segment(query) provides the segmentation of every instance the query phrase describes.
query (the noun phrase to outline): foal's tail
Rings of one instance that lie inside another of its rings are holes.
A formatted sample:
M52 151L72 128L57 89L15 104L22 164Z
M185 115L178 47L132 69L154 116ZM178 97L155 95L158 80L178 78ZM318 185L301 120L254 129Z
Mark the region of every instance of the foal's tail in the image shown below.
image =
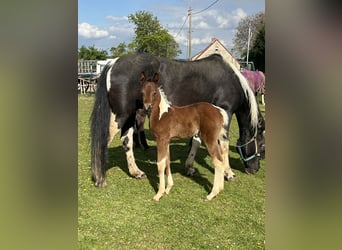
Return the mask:
M91 164L92 178L94 182L95 186L106 186L105 175L107 162L107 156L108 148L107 144L109 135L110 115L111 109L107 97L108 93L106 84L107 76L108 71L112 68L113 64L109 62L104 68L99 79L98 86L96 91L95 100L91 117Z
M222 128L220 132L219 139L222 140L227 141L228 139L228 134L229 118L227 112L223 109L219 107L216 106L219 110L223 118L223 123Z

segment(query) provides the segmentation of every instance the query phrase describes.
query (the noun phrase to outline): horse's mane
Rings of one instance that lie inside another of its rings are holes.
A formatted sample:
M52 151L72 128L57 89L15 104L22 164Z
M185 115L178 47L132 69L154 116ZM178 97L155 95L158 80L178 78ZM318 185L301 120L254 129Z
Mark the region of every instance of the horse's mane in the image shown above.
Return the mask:
M232 64L231 64L228 59L228 64L234 72L238 77L240 81L242 87L246 97L249 102L250 106L251 123L254 128L256 128L258 123L258 105L255 97L253 92L248 83L247 80L237 68Z

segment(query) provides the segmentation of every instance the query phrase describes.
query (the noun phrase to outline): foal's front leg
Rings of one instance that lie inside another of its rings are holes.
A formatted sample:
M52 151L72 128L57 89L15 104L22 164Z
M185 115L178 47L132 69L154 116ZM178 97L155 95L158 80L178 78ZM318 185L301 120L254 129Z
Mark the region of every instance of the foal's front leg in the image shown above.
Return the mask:
M158 152L157 163L159 178L159 186L157 194L153 197L154 200L159 201L159 200L164 194L166 189L165 188L165 170L167 163L167 161L170 161L167 158L168 145L164 143L164 144L157 141L157 148Z

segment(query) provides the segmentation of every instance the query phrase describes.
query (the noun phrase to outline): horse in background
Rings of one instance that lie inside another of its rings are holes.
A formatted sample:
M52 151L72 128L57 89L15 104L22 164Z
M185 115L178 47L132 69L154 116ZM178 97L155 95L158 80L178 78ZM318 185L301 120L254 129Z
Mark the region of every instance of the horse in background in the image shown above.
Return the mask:
M265 104L264 96L265 92L265 76L263 72L258 70L254 71L247 70L243 70L241 73L247 80L252 90L254 91L255 95L258 93L262 94L261 95L261 101L264 106Z
M169 193L174 183L173 182L170 165L170 140L179 138L200 137L204 141L212 160L215 170L214 184L211 193L206 197L209 201L224 189L224 174L226 173L229 179L235 176L230 167L228 158L229 142L227 137L228 131L228 115L223 109L206 102L202 102L180 107L171 105L167 99L161 88L158 88L159 77L158 72L154 74L152 79L147 79L143 71L140 77L140 81L142 85L143 100L144 108L149 112L150 129L156 138L157 148L157 162L159 178L159 188L157 194L152 198L157 201L165 194ZM165 189L165 172L166 170L167 185Z
M208 102L224 109L228 115L229 120L228 129L234 113L236 115L239 127L239 138L237 143L241 148L240 152L245 168L246 173L256 173L260 167L260 160L265 149L264 145L265 141L264 137L265 121L260 111L253 92L249 86L247 81L236 67L226 63L220 55L215 54L196 61L190 61L172 60L143 53L124 55L109 62L102 71L95 96L95 100L91 117L91 163L92 179L97 187L106 186L105 174L108 168L107 162L108 146L116 133L121 132L121 140L127 160L129 173L136 178L145 178L146 174L137 166L134 155L133 136L136 110L143 108L140 78L140 73L145 72L148 76L154 72L159 72L159 83L169 100L175 105L182 106L199 102ZM192 146L186 165L193 169L193 161L200 144L199 138Z

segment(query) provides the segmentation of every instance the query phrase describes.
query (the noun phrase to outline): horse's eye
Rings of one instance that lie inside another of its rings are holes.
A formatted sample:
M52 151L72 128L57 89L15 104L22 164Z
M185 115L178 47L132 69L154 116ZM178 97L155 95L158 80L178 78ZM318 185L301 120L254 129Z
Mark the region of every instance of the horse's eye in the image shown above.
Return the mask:
M153 92L153 97L156 96L157 93L155 92Z

